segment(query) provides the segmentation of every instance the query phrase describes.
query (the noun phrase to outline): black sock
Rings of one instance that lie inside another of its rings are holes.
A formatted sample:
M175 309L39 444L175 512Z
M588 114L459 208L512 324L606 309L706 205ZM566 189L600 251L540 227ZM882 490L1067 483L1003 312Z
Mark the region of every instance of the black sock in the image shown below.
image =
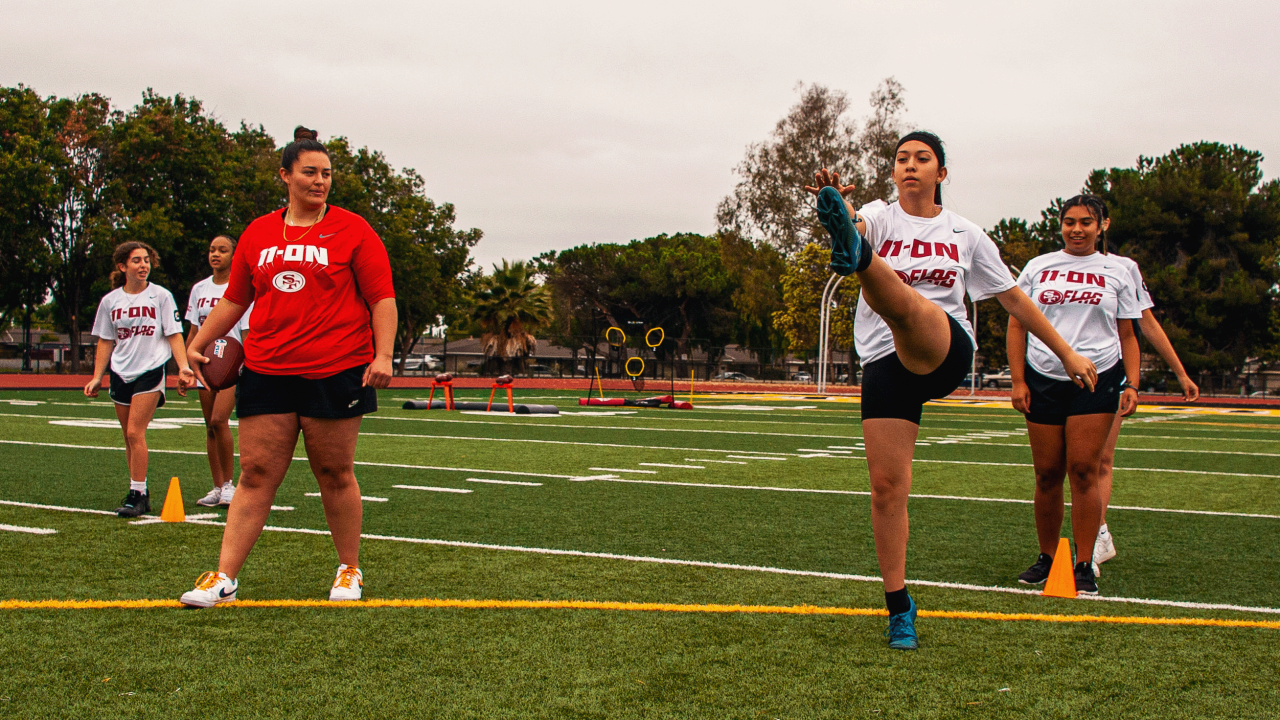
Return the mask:
M861 246L860 259L858 265L855 269L855 272L860 272L866 270L871 263L874 252L870 244L865 237L861 237Z
M886 607L892 616L910 611L910 598L907 590L905 587L897 591L887 592L885 594Z

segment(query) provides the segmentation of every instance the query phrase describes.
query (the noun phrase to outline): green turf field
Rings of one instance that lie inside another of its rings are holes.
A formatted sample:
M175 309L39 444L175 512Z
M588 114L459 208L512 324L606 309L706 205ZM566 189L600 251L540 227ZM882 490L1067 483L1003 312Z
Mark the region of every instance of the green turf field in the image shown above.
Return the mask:
M880 718L901 717L1272 717L1280 703L1280 628L920 618L921 650L911 654L886 649L883 617L631 610L230 606L204 611L172 609L0 609L0 717ZM418 391L387 390L364 424L356 462L365 502L365 597L881 608L856 405L815 399L699 398L694 411L577 407L576 393L528 390L519 399L560 405L562 416L499 416L399 410ZM1027 594L1014 577L1035 559L1030 460L1021 418L1006 408L951 406L927 407L916 463L908 576L921 610L1280 622L1280 416L1142 411L1122 432L1110 524L1119 552L1098 581L1105 600L1055 600ZM198 400L170 394L149 435L155 514L170 476L181 477L189 514L214 512L203 524L141 524L68 509L112 510L126 491L123 445L110 403L67 392L0 392L0 600L174 600L216 562L223 512L195 506L208 484ZM337 560L326 535L324 519L314 480L300 461L286 478L266 532L240 577L240 600L325 599ZM57 530L52 535L13 531L12 527Z

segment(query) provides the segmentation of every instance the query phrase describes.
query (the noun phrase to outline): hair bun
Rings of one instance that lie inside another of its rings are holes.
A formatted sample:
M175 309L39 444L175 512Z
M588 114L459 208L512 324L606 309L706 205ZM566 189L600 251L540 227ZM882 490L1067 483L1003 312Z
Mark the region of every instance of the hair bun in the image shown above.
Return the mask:
M300 125L295 128L294 133L294 141L307 140L314 140L318 141L318 131L304 127Z

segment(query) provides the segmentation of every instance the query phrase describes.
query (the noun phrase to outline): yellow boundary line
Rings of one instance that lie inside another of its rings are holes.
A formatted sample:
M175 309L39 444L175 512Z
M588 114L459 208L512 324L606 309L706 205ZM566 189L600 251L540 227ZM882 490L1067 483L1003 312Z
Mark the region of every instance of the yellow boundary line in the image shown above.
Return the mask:
M864 616L887 616L887 610L871 608L820 607L807 605L789 606L647 603L634 602L443 599L424 598L420 599L371 599L347 602L332 602L320 600L241 600L228 603L222 607L243 608L444 608L467 609L558 609L689 613ZM920 610L919 617L927 618L977 620L1184 626L1280 629L1280 621L1235 620L1211 618L1178 618L1127 616L1072 615L963 611L942 611ZM136 600L0 600L0 610L68 610L184 608L177 600L140 599Z

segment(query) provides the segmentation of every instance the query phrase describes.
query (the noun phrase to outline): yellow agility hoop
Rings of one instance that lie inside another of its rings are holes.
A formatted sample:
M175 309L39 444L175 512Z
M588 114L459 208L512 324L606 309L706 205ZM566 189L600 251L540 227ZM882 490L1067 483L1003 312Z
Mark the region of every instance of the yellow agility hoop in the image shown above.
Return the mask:
M624 331L618 327L614 326L607 329L605 333L605 338L607 343L615 348L625 345L626 341L626 336ZM614 332L615 330L622 338L616 342L610 338L610 333Z
M656 327L651 329L646 333L645 338L646 345L653 349L655 349L663 343L665 339L665 333L662 327ZM659 332L659 338L656 342L652 342L650 339L653 332Z
M637 377L643 374L645 369L644 360L636 355L628 358L624 364L624 371L631 377ZM631 369L631 361L639 361L640 367L638 371L634 372Z

